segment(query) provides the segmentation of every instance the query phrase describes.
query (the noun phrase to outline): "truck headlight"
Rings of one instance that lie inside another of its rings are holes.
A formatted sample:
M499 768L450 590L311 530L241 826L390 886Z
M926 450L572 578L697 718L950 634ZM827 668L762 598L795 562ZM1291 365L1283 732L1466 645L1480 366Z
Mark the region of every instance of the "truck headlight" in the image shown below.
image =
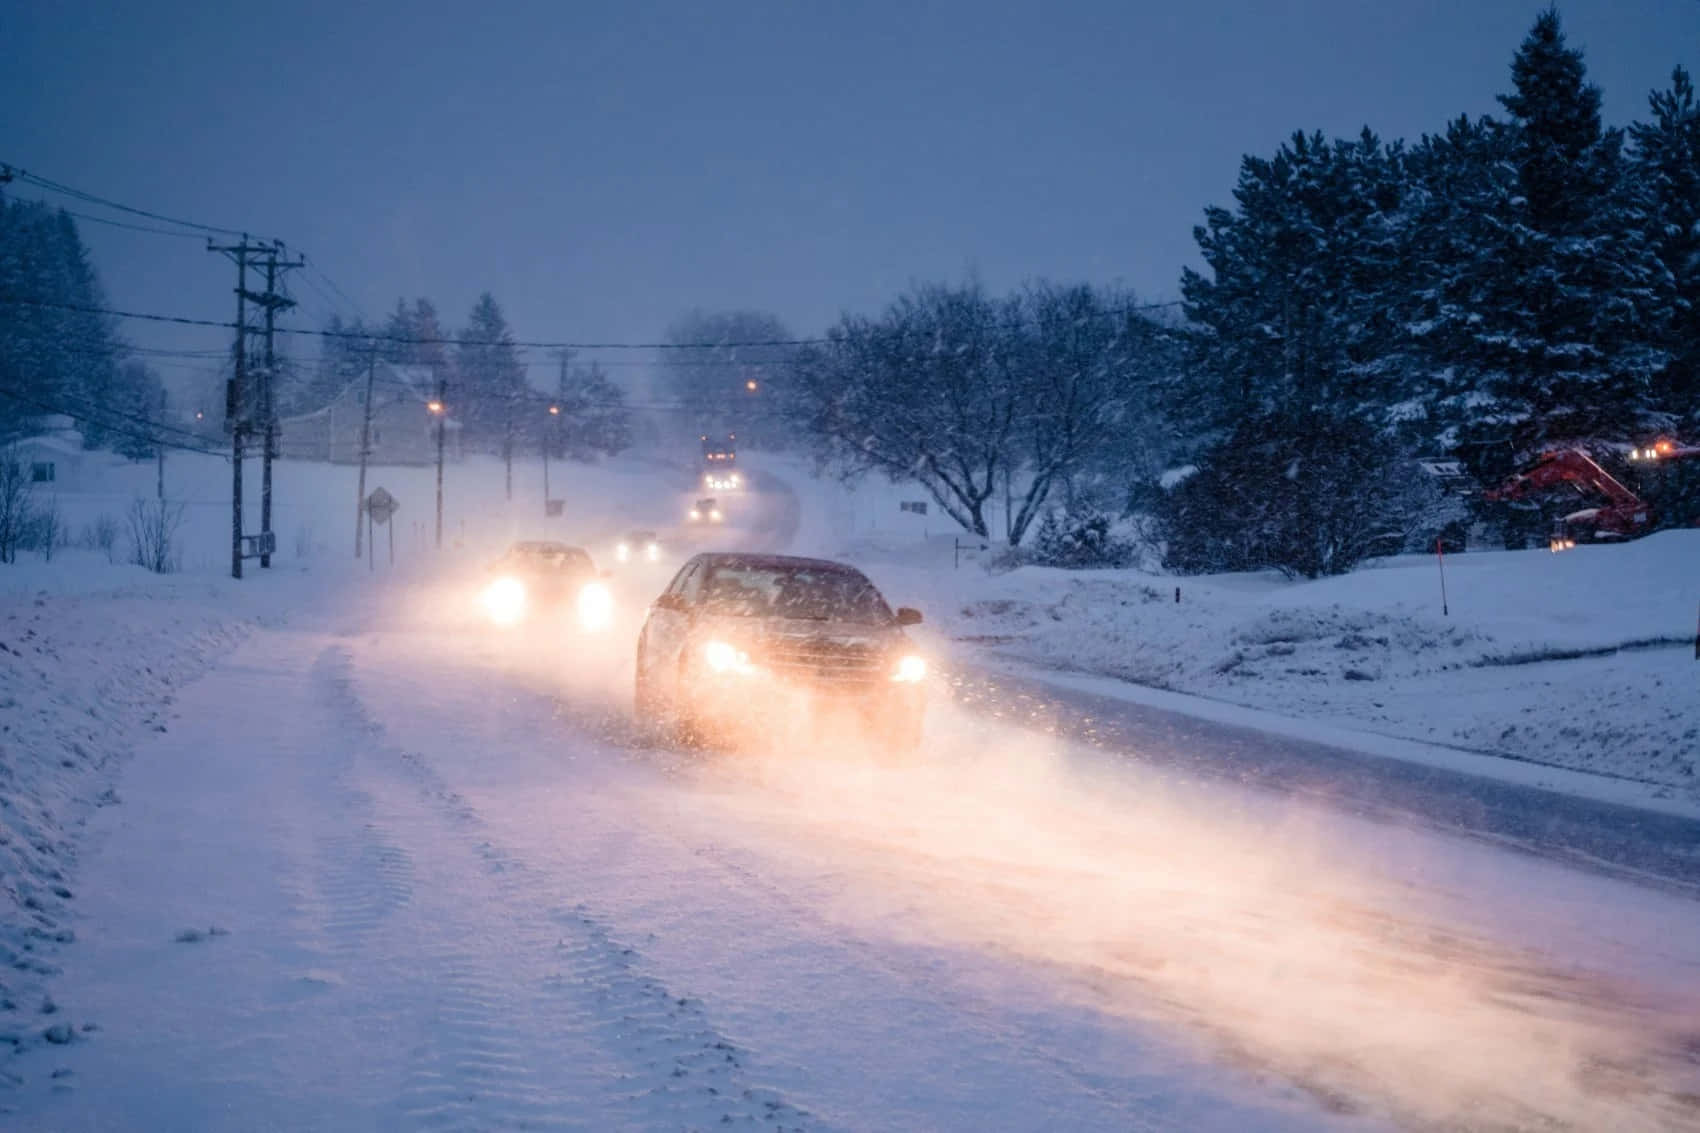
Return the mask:
M489 584L481 594L481 602L489 616L496 624L506 626L518 622L524 615L527 603L527 597L524 585L518 579L511 577L501 577Z
M924 680L928 671L928 665L924 658L918 655L910 654L901 658L892 674L891 679L896 682L905 683L915 683Z
M583 586L579 594L577 606L578 619L581 627L587 630L600 630L605 628L611 623L614 605L612 596L607 587L598 582L590 582Z

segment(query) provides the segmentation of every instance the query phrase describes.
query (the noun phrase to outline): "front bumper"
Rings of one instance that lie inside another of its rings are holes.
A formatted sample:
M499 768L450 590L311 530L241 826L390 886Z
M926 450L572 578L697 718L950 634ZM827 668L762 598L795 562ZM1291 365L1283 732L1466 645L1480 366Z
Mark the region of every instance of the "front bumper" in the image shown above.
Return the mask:
M760 671L746 674L704 674L692 680L684 698L690 718L698 728L725 739L833 739L847 731L857 739L911 745L918 736L925 710L925 690L920 682L862 682L794 681Z

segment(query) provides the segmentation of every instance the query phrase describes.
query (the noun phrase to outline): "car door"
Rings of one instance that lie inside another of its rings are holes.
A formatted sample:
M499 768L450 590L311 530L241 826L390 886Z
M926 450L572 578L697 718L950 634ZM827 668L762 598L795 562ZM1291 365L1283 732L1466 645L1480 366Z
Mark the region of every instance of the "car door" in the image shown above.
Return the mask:
M640 645L643 665L649 678L665 682L677 674L677 660L688 638L692 614L691 609L696 589L703 570L703 560L693 557L678 573L660 597L653 603L643 631L643 639Z

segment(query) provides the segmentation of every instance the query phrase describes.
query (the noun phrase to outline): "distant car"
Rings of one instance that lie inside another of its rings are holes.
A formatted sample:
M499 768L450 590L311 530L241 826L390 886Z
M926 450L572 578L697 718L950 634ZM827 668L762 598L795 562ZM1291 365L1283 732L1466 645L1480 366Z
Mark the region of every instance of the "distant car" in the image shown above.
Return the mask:
M590 556L581 548L554 541L524 541L513 544L503 556L488 567L493 579L480 590L480 603L490 620L500 626L513 626L539 615L556 615L569 611L581 629L592 631L606 629L612 618L612 596L600 578Z
M698 500L689 511L688 516L689 521L693 523L720 523L725 518L716 498L704 498Z
M616 542L614 552L616 561L622 564L652 562L660 561L662 549L657 533L649 530L634 530L627 533Z
M915 748L921 736L927 663L903 630L922 621L919 611L907 608L891 609L870 580L854 567L826 560L746 553L704 553L689 560L652 606L637 646L635 705L638 718L654 723L675 722L690 734L717 738L770 730L795 710L810 713L811 722L847 716L869 737L897 751Z

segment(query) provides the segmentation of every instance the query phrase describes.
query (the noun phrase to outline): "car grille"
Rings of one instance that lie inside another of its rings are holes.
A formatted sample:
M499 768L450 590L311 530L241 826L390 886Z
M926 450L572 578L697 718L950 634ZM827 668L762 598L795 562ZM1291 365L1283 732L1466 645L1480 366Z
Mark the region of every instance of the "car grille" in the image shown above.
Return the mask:
M886 667L884 652L872 646L812 640L783 640L770 643L766 659L771 670L782 678L802 684L830 687L860 688L873 685L884 676Z

